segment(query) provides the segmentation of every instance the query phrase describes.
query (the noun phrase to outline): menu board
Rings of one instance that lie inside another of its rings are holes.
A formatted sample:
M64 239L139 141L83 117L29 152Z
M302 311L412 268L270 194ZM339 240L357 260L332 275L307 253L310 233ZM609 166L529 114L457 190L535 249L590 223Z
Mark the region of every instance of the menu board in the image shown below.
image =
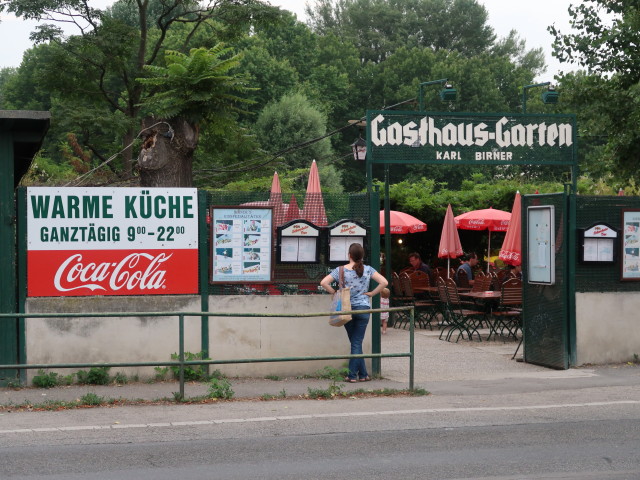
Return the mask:
M245 208L241 207L221 208L213 207L211 217L211 235L212 255L211 282L238 283L244 283L267 282L271 281L272 265L272 209L268 207L260 208Z
M622 240L622 265L621 280L627 280L640 281L640 211L635 211L623 211Z
M278 237L279 241L278 254L278 261L281 263L318 263L319 259L319 247L318 240L320 233L319 227L305 220L297 220L286 224L278 228Z
M555 284L555 241L554 206L537 206L535 207L528 207L527 213L528 249L528 282L535 284Z

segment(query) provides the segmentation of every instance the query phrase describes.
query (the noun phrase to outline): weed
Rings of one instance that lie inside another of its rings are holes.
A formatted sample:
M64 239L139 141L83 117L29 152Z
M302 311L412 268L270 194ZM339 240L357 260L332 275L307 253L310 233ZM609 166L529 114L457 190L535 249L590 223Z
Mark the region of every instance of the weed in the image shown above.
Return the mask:
M161 367L157 366L153 368L155 372L155 378L154 376L155 381L164 381L169 370L169 367Z
M72 385L74 382L75 378L75 374L72 373L72 374L67 375L62 377L60 380L60 384L65 386Z
M640 363L640 358L638 354L634 354L633 356L634 358L633 363L637 364Z
M86 394L80 398L80 404L85 405L93 405L93 406L102 404L104 402L104 398L97 395L98 394L92 393L91 392Z
M265 401L273 400L278 397L275 397L277 396L270 394L265 394L267 393L263 394L262 394L260 398Z
M338 385L334 382L326 389L318 389L308 388L308 396L313 399L323 398L326 399L330 399L342 395L342 386Z
M173 392L174 400L177 402L182 402L185 400L183 396L180 392Z
M209 375L209 379L216 379L220 380L222 379L226 379L226 376L218 369L217 369Z
M190 381L207 380L206 365L184 365L184 377L185 381ZM184 352L184 361L211 360L208 358L204 358L203 352L198 353ZM175 378L179 378L180 372L180 366L170 366ZM179 354L173 352L170 359L178 361L179 359Z
M287 396L286 390L284 388L279 392L279 396L282 398L286 398Z
M128 378L125 373L119 372L113 377L113 381L117 384L126 384L129 382Z
M46 373L44 370L40 369L37 375L33 377L33 383L35 387L42 388L46 388L46 389L54 387L59 385L58 374L53 372Z
M265 379L276 381L282 380L281 379L281 377L276 375L269 375L265 376Z
M212 378L209 382L208 393L208 397L211 398L229 399L233 398L235 392L231 389L231 383L226 379L220 379Z
M7 383L7 387L14 390L20 390L22 387L21 382L18 380L14 381L8 381Z
M345 367L338 369L326 365L323 369L316 371L313 377L322 379L326 379L336 381L341 381L349 372L347 367Z
M81 370L75 373L79 384L102 385L107 385L110 379L109 374L110 367L92 367L88 372Z

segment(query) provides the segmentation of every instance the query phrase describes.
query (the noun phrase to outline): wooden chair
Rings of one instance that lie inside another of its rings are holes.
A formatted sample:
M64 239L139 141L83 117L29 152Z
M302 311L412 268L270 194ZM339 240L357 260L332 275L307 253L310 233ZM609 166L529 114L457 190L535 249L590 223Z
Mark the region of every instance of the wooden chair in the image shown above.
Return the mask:
M484 275L476 278L472 287L471 288L471 292L481 292L490 290L490 287L492 282L492 278L488 275Z
M462 269L458 269L456 279L456 283L458 287L463 288L470 288L470 285L468 276L466 272Z
M457 337L456 342L466 333L469 340L473 340L473 333L477 335L479 341L482 341L478 330L486 316L485 312L476 309L468 308L468 305L462 302L458 293L456 282L452 279L447 279L444 281L448 300L448 309L450 317L451 325L446 336L448 342L455 331L459 332Z
M390 306L394 307L412 305L413 303L413 297L405 294L399 275L395 272L392 273ZM408 322L409 318L408 312L403 311L401 312L391 312L389 326L398 327L402 325L402 323Z
M503 337L512 337L517 340L517 332L522 329L522 280L515 278L511 278L504 282L501 289L502 293L499 306L491 313L494 320L493 326L488 337L490 338L492 334L499 335Z
M412 283L410 276L405 273L403 273L399 276L403 291L406 296L412 298L412 304L414 307L415 320L417 325L423 328L429 327L431 330L432 328L431 322L435 316L435 312L436 304L429 300L420 299L415 296ZM427 275L422 272L426 276Z
M429 275L419 269L409 274L409 279L410 277L412 287L414 291L414 295L416 292L416 288L426 288L430 287L430 282ZM429 298L428 292L424 292L423 294L415 294L419 298Z

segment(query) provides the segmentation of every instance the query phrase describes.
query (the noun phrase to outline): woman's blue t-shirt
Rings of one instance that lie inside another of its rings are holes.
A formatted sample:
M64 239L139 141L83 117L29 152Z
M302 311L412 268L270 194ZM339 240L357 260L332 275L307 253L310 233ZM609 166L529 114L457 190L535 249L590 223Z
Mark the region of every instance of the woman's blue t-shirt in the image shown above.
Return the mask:
M361 306L370 307L370 297L364 294L369 291L369 286L371 277L376 271L372 266L365 265L362 277L358 277L357 273L353 270L344 268L344 280L345 286L351 288L351 306ZM339 267L329 272L336 282L339 282Z

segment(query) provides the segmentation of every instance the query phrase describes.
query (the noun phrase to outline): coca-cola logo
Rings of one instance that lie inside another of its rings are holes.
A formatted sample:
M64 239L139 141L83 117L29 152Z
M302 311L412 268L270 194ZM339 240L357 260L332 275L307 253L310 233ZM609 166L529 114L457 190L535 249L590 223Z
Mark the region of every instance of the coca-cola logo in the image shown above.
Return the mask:
M61 292L65 292L82 289L107 291L129 290L157 290L164 287L166 271L160 269L161 265L171 258L172 254L161 253L155 256L147 253L131 253L117 263L106 262L100 263L91 262L84 264L82 254L75 254L66 259L57 270L54 279L54 287Z

